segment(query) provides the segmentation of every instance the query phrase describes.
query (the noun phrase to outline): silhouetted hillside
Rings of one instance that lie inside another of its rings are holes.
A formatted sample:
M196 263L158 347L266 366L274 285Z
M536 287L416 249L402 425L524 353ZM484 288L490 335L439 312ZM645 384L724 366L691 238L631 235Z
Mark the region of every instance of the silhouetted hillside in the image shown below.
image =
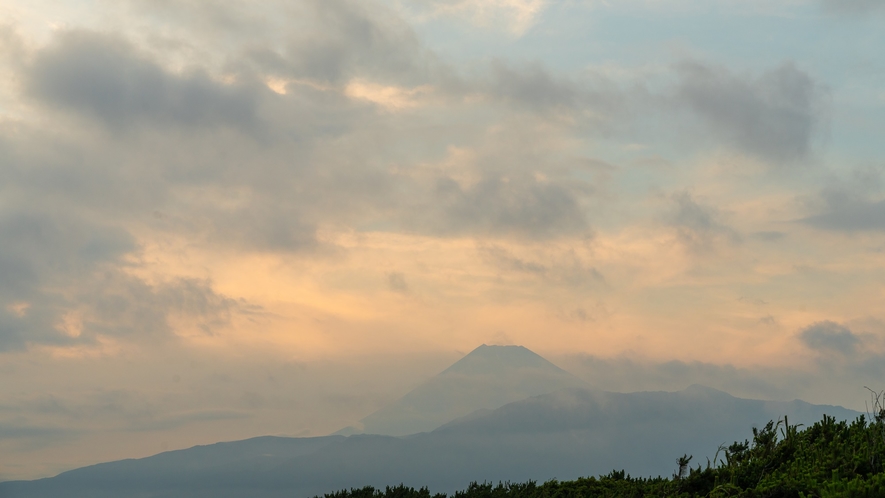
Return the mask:
M583 476L605 474L615 467L640 476L670 475L676 467L676 456L693 453L696 462L713 458L719 445L745 438L748 428L788 415L791 423L813 423L825 414L851 420L860 414L839 407L812 405L802 402L773 402L735 398L723 392L697 385L680 392L610 393L573 388L537 396L456 420L434 431L405 437L362 435L304 439L262 438L165 453L147 459L119 461L80 469L39 481L0 483L2 498L135 496L140 497L307 497L335 490L371 486L381 489L388 485L428 486L435 491L451 493L472 482L573 480Z
M566 497L596 498L625 497L695 498L720 497L817 497L882 498L885 494L885 413L879 409L872 424L861 417L850 424L827 417L805 429L789 423L787 419L777 422L771 421L759 430L753 428L752 437L720 448L714 460L692 467L692 457L685 455L677 460L677 468L672 477L632 477L623 471L614 471L602 476L559 481L489 484L471 483L465 490L456 492L453 498L533 498ZM400 485L383 490L366 487L325 494L325 498L431 498L431 494L427 487L417 489ZM443 493L432 498L445 498Z

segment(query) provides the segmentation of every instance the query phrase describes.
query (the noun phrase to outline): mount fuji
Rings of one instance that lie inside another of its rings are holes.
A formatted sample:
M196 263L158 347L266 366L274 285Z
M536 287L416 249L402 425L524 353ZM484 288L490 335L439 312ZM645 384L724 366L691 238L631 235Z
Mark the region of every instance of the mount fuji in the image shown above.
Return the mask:
M448 422L480 410L492 410L515 401L568 388L590 388L586 383L523 346L497 346L481 345L438 375L417 387L395 402L363 418L359 423L336 432L337 435L370 434L401 436L430 431Z
M677 456L693 454L697 461L714 457L718 446L750 437L752 427L788 417L791 424L812 424L825 414L841 420L853 420L861 414L838 406L814 405L801 401L767 401L738 398L711 388L695 385L678 392L611 393L594 389L529 350L518 346L481 346L437 376L408 393L399 400L361 420L361 434L300 438L262 437L172 451L137 460L123 460L79 468L45 480L0 482L0 495L4 498L106 498L128 496L159 498L310 497L354 487L406 484L449 494L473 482L568 480L622 469L635 476L669 475L675 468Z

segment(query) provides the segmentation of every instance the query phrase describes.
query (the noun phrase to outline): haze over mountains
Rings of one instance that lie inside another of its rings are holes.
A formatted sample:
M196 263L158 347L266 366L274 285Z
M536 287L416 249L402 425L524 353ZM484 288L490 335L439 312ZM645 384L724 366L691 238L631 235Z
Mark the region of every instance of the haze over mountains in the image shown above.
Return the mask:
M586 383L522 346L490 346L483 344L438 375L419 386L395 402L362 419L358 424L343 429L336 434L346 435L359 433L400 436L433 430L443 424L481 409L494 409L511 402L569 387L589 387Z
M400 437L378 434L337 435L315 438L287 438L265 437L163 453L149 458L112 462L66 472L54 478L35 481L0 483L0 494L3 498L64 496L225 497L244 496L269 497L311 496L350 487L395 485L428 486L435 492L452 492L474 481L570 479L622 469L633 475L668 475L674 471L678 455L693 454L697 463L713 457L719 445L751 437L751 427L787 416L791 424L811 424L825 414L841 419L854 419L859 413L839 407L807 404L801 401L783 402L740 399L718 390L696 385L679 392L610 393L594 390L525 348L482 346L430 381L423 384L394 404L363 419L363 429L403 433L401 426L424 428L446 416L472 411L440 424L433 430ZM527 393L522 399L506 402Z

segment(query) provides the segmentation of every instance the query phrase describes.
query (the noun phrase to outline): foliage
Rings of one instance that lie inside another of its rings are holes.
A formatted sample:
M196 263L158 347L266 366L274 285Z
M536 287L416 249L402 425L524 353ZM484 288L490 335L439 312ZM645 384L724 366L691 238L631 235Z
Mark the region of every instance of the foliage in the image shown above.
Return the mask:
M853 422L839 421L827 416L810 427L804 428L790 424L786 417L778 422L771 421L760 429L753 428L753 439L734 443L727 447L720 447L714 460L705 466L689 467L691 456L685 455L676 460L677 469L671 478L634 478L622 471L613 471L607 475L567 481L512 483L471 483L465 490L456 492L452 498L588 498L643 497L708 498L731 497L754 498L825 498L838 497L865 498L885 498L885 393L872 392L872 412L869 417L861 416ZM431 492L426 488L416 489L400 485L380 490L370 487L326 494L324 498L431 498ZM446 498L444 494L435 494L432 498Z

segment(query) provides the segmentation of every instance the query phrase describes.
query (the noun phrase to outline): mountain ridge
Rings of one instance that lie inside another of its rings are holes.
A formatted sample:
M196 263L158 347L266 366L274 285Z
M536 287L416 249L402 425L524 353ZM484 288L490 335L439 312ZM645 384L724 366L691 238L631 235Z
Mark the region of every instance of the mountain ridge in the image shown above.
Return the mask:
M613 393L579 388L569 388L528 398L453 421L433 431L401 437L375 435L325 436L314 438L256 438L163 453L145 459L116 461L73 470L45 480L0 483L0 496L7 498L43 498L59 496L100 498L122 496L165 498L202 497L230 498L247 495L262 498L319 495L341 489L371 485L382 489L387 485L428 486L435 491L448 492L464 488L470 481L538 481L570 479L622 469L639 476L670 475L680 454L693 454L697 460L713 456L719 445L745 439L750 428L789 415L791 424L814 422L825 413L841 419L855 419L859 412L797 401L783 402L738 398L711 388L692 388L674 392Z
M655 391L616 393L595 389L523 346L481 346L394 403L375 413L379 427L386 423L401 431L419 424L420 429L407 435L362 434L295 438L266 436L161 453L147 458L120 460L75 469L44 480L0 482L0 495L4 498L44 498L60 496L98 498L125 496L160 498L232 498L246 495L261 498L320 495L340 489L403 484L446 492L462 489L471 481L539 481L571 479L623 469L636 476L670 475L679 454L712 457L721 444L745 439L749 429L789 415L791 424L809 424L826 414L843 420L856 418L861 413L831 405L814 405L800 400L778 401L745 399L697 383L677 392ZM443 409L454 403L455 410Z
M568 387L588 387L585 382L523 346L503 346L482 344L440 373L410 391L394 402L366 416L356 424L337 431L334 435L371 434L401 436L430 431L456 418L468 415L480 409L494 409L514 401Z

